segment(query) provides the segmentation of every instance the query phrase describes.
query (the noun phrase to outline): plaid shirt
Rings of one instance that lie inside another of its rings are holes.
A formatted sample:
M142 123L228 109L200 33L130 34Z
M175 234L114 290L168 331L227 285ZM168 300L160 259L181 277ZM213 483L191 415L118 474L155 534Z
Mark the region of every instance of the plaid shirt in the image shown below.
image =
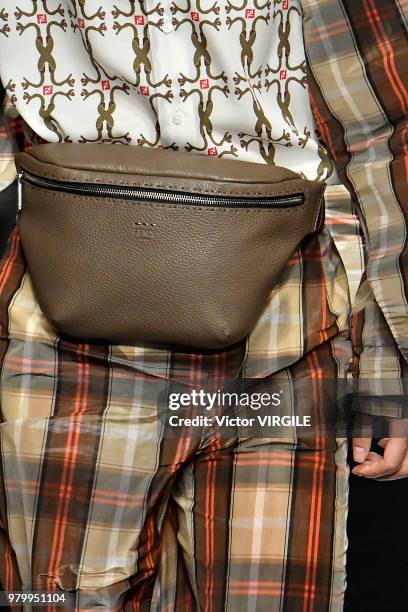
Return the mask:
M266 376L298 361L302 356L328 339L337 336L347 341L351 338L353 353L349 368L361 396L356 410L401 417L408 369L407 205L407 138L406 107L408 103L407 54L407 3L400 0L303 0L299 2L274 1L273 10L297 6L303 13L303 40L296 43L304 46L309 97L321 150L328 155L327 167L333 164L337 172L327 171L326 208L326 224L321 233L308 239L293 255L247 343L245 377ZM21 141L15 146L17 133L25 129L28 142L34 141L30 128L14 116L6 99L1 134L1 186L6 186L13 179L12 152L23 145ZM145 359L143 348L134 347L135 357L147 373L165 374L169 358L168 351L159 350ZM1 17L5 23L0 34L1 48L6 49L9 34L7 16L3 10ZM3 66L1 73L8 95L13 99L14 93ZM341 257L334 247L333 238ZM34 51L34 38L30 39Z
M407 2L398 0L326 1L303 1L304 33L309 70L311 100L316 121L325 144L332 157L342 182L349 192L360 220L363 233L364 253L363 275L354 300L350 323L354 357L351 367L357 383L356 389L368 397L360 403L360 409L378 414L402 415L408 368L408 271L407 218L408 214L407 181L407 119L408 89Z

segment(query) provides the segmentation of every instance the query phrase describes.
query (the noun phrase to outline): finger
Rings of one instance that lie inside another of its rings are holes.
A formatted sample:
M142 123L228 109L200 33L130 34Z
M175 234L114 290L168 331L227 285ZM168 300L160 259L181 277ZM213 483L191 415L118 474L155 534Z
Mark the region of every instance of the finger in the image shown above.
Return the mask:
M381 476L374 478L376 481L381 482L387 482L405 478L408 476L408 472L406 471L399 470L395 473L390 475L385 476Z
M398 471L391 475L383 476L378 477L377 480L381 482L385 482L399 479L408 477L408 450L401 465Z
M383 460L383 456L377 452L371 451L367 456L367 461L379 462Z
M376 453L370 454L371 460L370 459L357 466L353 469L353 473L370 478L376 478L397 473L405 457L407 450L407 440L404 438L391 438L386 446L383 457L382 457ZM373 460L373 456L377 455Z
M389 440L389 438L381 438L377 443L379 447L385 448Z
M399 469L405 458L408 448L408 439L404 437L405 438L391 438L385 447L383 457L385 462L390 469L390 473L395 472Z
M353 468L352 473L358 476L363 476L367 478L375 478L387 475L388 473L385 466L384 461L382 458L375 460L367 460Z
M372 441L373 422L373 418L371 415L367 415L363 413L357 413L355 419L353 426L353 438L352 442L353 450L353 458L356 463L361 463L365 461L370 450Z
M365 461L361 464L359 464L352 469L352 473L358 476L363 476L371 477L365 471L361 469L363 465L364 466L368 466L372 464L378 463L383 461L383 457L379 454L372 451L368 453ZM373 466L372 470L375 470L375 466Z

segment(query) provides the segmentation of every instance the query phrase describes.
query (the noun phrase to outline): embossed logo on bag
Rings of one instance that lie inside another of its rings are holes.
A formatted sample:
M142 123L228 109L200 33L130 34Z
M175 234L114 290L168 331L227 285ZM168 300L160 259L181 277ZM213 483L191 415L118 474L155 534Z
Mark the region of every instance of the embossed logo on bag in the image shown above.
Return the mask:
M149 239L153 237L153 233L157 228L157 224L153 222L141 222L139 221L134 224L135 231L135 235L140 238L145 238Z

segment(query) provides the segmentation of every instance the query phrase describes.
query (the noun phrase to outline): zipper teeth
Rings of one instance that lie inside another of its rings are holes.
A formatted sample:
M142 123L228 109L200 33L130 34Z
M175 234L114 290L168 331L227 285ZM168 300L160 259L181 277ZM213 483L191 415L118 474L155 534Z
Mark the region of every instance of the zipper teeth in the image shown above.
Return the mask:
M62 191L73 193L99 196L174 203L206 206L219 205L233 206L246 208L249 204L258 207L288 207L301 205L304 201L304 195L300 193L286 195L257 198L252 197L234 198L227 196L215 196L183 193L145 188L121 187L106 185L90 185L44 179L25 172L19 172L19 178L35 185L46 187L53 190Z

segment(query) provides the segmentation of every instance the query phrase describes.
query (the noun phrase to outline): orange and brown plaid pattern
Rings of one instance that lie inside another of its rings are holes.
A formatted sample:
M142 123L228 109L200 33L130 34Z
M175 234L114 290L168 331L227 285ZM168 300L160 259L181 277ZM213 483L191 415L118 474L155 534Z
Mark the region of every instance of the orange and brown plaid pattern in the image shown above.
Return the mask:
M222 388L223 382L240 376L245 356L245 342L226 351L206 354L172 352L164 378L145 374L134 348L71 343L53 334L32 296L30 283L16 230L0 265L2 393L0 516L0 586L5 591L27 590L71 592L75 601L68 609L141 610L231 610L306 610L323 612L341 610L345 586L347 484L346 441L324 433L300 433L279 437L242 435L239 430L183 427L174 434L158 421L157 408L161 394L177 382L196 387ZM338 387L347 354L334 340L326 340L297 363L278 372L290 400L284 411L294 415L301 409L323 424L331 420L336 410ZM275 384L275 375L262 381L264 390Z
M355 378L356 391L362 395L356 408L361 411L392 416L406 416L408 385L408 247L407 236L408 214L408 152L407 145L408 123L408 47L407 43L408 3L404 0L302 0L305 46L307 58L311 101L317 126L339 174L342 184L347 187L360 220L363 233L364 253L363 275L353 303L350 325L354 356L351 370Z

